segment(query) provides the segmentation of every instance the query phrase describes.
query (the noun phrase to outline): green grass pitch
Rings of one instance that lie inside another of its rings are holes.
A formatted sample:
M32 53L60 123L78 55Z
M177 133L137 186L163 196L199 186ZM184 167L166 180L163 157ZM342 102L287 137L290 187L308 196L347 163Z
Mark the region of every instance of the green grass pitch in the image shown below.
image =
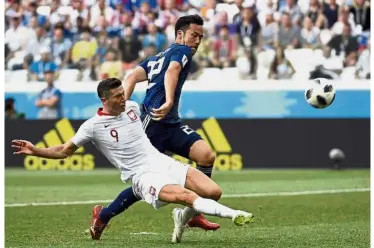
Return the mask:
M223 188L224 196L220 201L231 207L252 212L256 215L256 222L250 225L240 227L233 224L230 220L207 216L208 219L220 223L222 227L215 232L207 232L197 229L187 229L181 244L171 244L171 237L173 226L171 211L177 205L169 205L157 211L143 202L138 202L122 214L112 219L110 228L105 230L100 241L92 241L87 231L91 216L91 209L94 204L11 207L17 203L86 201L91 200L109 200L115 198L120 191L126 187L120 180L118 172L114 170L97 170L90 172L29 172L22 170L5 170L5 247L126 247L147 248L158 247L229 247L284 248L297 247L340 248L351 247L357 248L370 246L370 191L358 192L319 194L309 193L303 195L281 196L264 196L260 193L299 192L322 190L360 189L370 187L370 170L345 170L341 171L323 170L248 170L237 172L215 172L213 178ZM247 194L258 193L256 197L228 197L234 194Z

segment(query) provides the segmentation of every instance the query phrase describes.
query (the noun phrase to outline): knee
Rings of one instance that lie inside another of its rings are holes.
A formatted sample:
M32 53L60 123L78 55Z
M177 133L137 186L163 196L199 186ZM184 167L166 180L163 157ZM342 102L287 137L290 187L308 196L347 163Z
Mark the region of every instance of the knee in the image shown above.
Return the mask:
M207 196L209 199L213 199L213 200L217 201L221 198L222 194L222 190L219 186L215 187L211 189L207 192Z
M217 187L213 190L212 195L212 199L216 200L217 201L221 198L222 194L222 189L219 187Z
M198 161L195 161L198 165L203 166L214 165L215 159L216 157L214 153L210 150L205 150L207 151L202 152L198 159Z
M198 196L195 192L185 189L182 193L178 194L177 198L177 202L181 204L186 204L190 206L192 206L194 201L198 198Z

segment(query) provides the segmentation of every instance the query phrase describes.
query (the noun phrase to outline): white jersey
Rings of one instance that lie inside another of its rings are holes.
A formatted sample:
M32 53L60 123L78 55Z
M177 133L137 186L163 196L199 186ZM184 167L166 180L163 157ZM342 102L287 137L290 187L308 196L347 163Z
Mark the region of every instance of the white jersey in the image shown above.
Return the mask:
M144 131L140 117L140 112L138 104L132 101L126 101L126 110L118 116L112 116L102 113L102 109L99 109L96 115L83 123L71 141L77 146L81 146L85 143L91 141L106 157L110 162L120 170L121 174L121 179L125 182L131 179L136 174L140 174L144 172L157 171L157 164L162 163L171 158L159 152L151 143Z

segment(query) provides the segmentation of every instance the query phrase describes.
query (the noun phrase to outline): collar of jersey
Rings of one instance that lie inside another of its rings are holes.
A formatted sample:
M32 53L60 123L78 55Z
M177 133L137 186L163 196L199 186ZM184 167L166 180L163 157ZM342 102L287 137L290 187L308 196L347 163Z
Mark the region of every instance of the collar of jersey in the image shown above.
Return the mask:
M103 112L103 108L99 108L97 112L98 115L101 116L113 116L115 115L111 115L107 113Z

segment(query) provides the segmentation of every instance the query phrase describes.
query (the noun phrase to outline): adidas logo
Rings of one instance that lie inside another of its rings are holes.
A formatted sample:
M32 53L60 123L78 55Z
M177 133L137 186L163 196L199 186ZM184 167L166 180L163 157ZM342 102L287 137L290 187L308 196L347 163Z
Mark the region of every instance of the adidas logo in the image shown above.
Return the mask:
M30 155L25 157L24 162L25 169L30 170L93 170L95 167L95 157L91 154L85 154L85 150L84 147L80 147L73 155L65 159L56 160L54 159L48 159L31 156ZM75 135L75 131L68 119L65 118L60 120L55 124L55 128L52 129L43 135L43 140L34 145L39 148L44 148L62 144L68 141Z
M214 167L215 169L223 171L228 170L241 170L243 166L242 155L238 154L232 152L232 148L223 131L218 122L215 118L212 117L202 122L202 127L196 130L196 131L209 145L211 149L215 152L216 156ZM190 164L196 168L196 163L190 160L175 154L171 157L181 162Z

